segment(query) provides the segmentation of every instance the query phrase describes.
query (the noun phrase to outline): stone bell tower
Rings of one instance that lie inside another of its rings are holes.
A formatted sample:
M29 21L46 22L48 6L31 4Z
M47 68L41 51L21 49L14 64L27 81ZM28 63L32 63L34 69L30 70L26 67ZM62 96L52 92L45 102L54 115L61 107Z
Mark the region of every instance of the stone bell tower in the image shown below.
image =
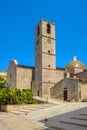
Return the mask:
M37 25L36 30L35 48L36 53L35 54L35 86L34 84L35 95L42 97L46 97L46 98L50 97L50 88L55 85L56 73L56 63L55 46L55 27L54 23L51 23L45 20L41 20L39 24Z

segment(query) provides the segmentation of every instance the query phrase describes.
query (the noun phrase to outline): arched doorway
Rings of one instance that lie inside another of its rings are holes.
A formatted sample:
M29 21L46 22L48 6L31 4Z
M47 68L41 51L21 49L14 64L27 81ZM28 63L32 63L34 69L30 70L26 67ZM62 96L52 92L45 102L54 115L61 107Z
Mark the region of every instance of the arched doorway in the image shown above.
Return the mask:
M67 101L67 88L64 88L63 94L64 100L65 101Z

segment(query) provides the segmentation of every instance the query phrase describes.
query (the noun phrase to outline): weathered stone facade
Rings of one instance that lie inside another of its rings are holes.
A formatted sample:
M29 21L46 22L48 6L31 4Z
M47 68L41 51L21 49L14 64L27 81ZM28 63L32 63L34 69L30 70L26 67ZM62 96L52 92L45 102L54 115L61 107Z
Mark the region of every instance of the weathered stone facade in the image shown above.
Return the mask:
M30 67L19 65L16 60L12 60L14 61L11 61L8 69L8 73L7 77L9 84L10 82L10 87L21 89L25 89L30 88L32 87L32 83L34 79L34 67Z
M74 57L72 62L71 62L64 68L56 68L56 51L55 31L55 24L45 20L41 20L39 24L37 25L35 33L35 67L31 67L20 65L18 64L16 60L11 61L9 65L8 70L7 78L11 86L12 87L22 89L30 88L33 89L34 95L37 96L48 98L53 97L58 97L62 100L73 100L78 101L87 98L87 73L85 65L79 61L77 61L76 57Z
M34 68L32 67L28 67L20 66L20 64L17 68L16 72L17 72L16 80L17 86L16 84L17 88L22 89L32 88L32 83L33 81L31 80L34 80L34 75L33 77L34 73Z
M36 54L35 59L36 57L35 75L35 83L36 81L35 88L33 88L37 91L35 91L36 93L34 94L39 96L46 97L50 97L50 88L55 84L56 80L56 64L55 47L55 25L52 23L47 22L49 21L41 20L37 27L36 28L36 43L35 41L36 45L35 44L36 48Z
M51 93L51 97L54 98L66 101L87 101L87 80L86 82L84 81L79 81L79 79L70 78L66 78L62 80L55 84L56 85L52 87L50 93ZM66 94L64 93L66 90Z
M58 98L62 100L71 100L69 101L73 100L78 101L79 96L78 98L79 94L78 96L78 87L79 81L76 79L66 78L62 80L55 84L56 85L52 88L51 89L51 96L55 98ZM68 94L66 96L68 97L65 97L64 93L66 90L66 94ZM66 98L68 99L63 99Z
M64 79L64 73L65 69L63 68L56 68L56 83L57 83L63 79Z
M16 80L16 72L17 66L18 64L16 60L11 60L8 68L7 79L10 84L10 87L16 88L16 83L17 85Z
M87 101L87 81L80 81L79 84L79 100L82 101Z

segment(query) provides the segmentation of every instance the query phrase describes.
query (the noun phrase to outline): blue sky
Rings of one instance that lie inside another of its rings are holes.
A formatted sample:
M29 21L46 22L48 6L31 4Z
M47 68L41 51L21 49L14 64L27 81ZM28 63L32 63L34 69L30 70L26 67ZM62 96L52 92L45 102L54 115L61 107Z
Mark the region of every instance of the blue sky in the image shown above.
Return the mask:
M15 59L17 60L19 64L30 66L34 66L35 65L34 58L35 60L34 54L35 56L35 30L34 32L35 27L42 18L55 23L56 27L56 66L59 67L65 67L67 63L68 63L72 60L72 56L77 56L79 61L82 61L87 67L87 0L1 0L0 3L0 71L7 70L9 63L11 59Z

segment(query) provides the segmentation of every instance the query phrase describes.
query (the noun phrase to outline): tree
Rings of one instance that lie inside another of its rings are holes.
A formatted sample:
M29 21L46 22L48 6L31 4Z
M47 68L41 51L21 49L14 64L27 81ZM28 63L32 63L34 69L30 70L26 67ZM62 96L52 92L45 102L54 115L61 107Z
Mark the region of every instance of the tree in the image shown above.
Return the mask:
M22 90L22 99L23 103L28 104L33 103L34 99L33 98L33 93L31 89L26 89Z
M1 105L10 104L28 104L37 103L33 98L33 93L31 89L19 90L21 89L14 88L10 88L4 87L6 88L2 88L0 91L0 103Z
M4 78L0 77L0 89L5 88L7 83L7 80Z

